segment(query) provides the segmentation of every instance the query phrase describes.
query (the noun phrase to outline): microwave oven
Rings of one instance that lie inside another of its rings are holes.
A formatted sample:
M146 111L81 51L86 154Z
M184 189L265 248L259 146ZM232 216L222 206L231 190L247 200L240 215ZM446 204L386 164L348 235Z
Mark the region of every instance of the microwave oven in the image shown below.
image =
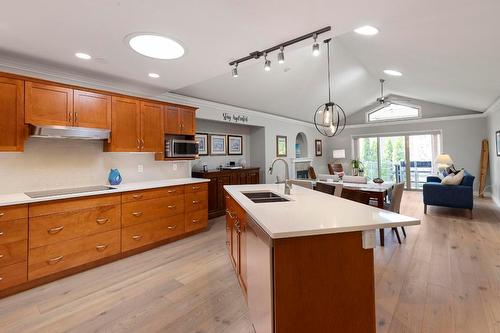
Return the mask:
M198 157L198 145L196 141L192 140L173 139L165 140L165 157L181 157L179 158Z

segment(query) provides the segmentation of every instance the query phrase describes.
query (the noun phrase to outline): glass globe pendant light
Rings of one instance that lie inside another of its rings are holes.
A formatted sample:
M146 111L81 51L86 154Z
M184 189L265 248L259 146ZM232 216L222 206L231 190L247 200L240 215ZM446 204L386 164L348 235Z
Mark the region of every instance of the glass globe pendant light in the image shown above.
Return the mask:
M345 127L346 123L346 116L344 111L341 106L333 102L331 98L330 52L330 46L331 38L324 41L327 45L328 80L328 102L320 105L317 109L314 115L314 124L319 133L323 135L323 136L332 137L341 133Z

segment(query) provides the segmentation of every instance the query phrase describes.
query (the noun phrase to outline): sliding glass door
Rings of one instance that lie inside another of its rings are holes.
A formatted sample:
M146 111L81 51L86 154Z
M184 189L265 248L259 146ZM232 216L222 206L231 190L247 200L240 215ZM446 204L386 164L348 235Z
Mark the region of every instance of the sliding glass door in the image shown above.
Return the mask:
M426 180L427 176L433 174L433 163L440 150L440 132L422 134L394 135L381 135L366 137L360 137L354 138L354 144L355 156L363 163L365 174L369 179L382 178L383 180L397 183L401 182L405 183L405 189L421 189Z

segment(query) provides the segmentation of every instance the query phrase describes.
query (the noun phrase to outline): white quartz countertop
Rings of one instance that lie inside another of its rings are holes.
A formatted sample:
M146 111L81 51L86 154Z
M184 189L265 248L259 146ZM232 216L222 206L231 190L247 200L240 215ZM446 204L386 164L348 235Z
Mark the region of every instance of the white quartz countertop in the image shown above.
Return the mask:
M291 195L284 195L284 184L262 184L260 185L227 185L223 187L249 215L268 233L271 238L282 238L368 230L415 225L421 224L419 219L398 214L331 195L297 186L292 186ZM242 192L251 192L253 191L270 191L291 200L287 202L255 203L245 196Z
M0 195L0 206L4 206L49 201L98 195L118 193L138 190L158 188L170 186L194 184L195 183L209 182L209 179L195 178L179 178L177 179L170 179L153 181L137 182L126 183L114 186L108 185L113 188L109 190L96 191L81 193L67 194L55 196L36 198L31 198L23 193L4 194ZM71 186L66 187L70 188Z

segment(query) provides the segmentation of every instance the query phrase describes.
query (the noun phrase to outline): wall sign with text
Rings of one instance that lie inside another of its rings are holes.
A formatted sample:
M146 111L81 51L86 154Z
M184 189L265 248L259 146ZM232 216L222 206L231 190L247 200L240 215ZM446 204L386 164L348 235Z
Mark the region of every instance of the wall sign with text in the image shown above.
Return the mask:
M241 123L247 123L248 121L248 116L243 115L231 114L227 113L223 113L222 116L224 121L230 122Z

